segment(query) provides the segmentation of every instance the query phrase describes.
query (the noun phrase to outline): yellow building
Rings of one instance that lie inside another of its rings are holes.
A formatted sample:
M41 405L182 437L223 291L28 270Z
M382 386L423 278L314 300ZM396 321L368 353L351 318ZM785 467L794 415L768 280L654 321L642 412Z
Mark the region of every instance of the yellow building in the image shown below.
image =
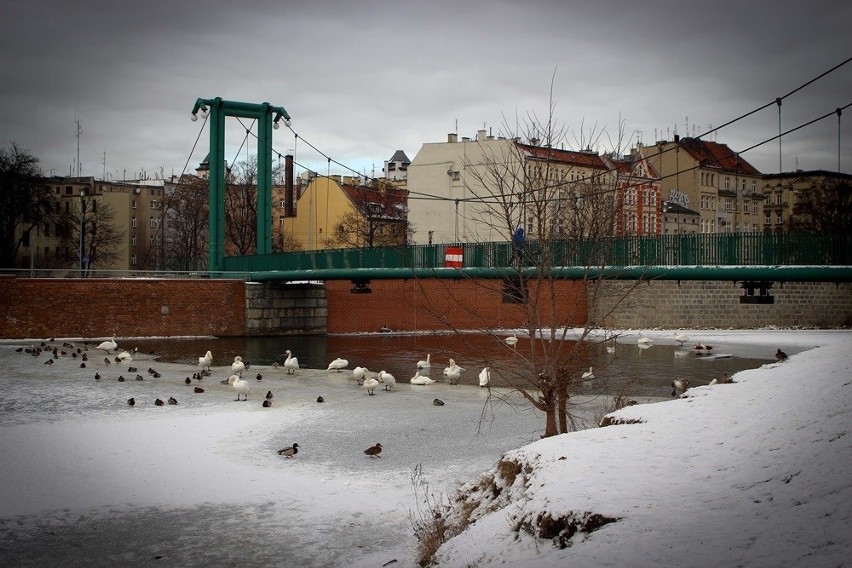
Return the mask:
M852 175L821 170L807 171L798 170L793 172L784 172L777 174L770 174L763 176L762 191L766 197L763 209L764 213L764 219L762 227L764 231L779 232L790 228L791 221L795 215L795 205L801 193L823 187L835 186L842 183L852 184Z
M278 225L283 228L283 240L295 244L297 250L320 250L324 249L398 245L406 243L408 226L406 202L408 194L405 190L384 181L342 176L318 176L312 173L305 181L305 185L300 187L295 204L295 214L291 217L285 216L283 199L281 201L278 216Z

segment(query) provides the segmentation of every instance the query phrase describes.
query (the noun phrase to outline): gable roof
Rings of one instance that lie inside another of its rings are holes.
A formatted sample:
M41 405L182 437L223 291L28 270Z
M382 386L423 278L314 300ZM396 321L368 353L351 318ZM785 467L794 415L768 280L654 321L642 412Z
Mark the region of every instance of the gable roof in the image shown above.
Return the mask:
M726 171L748 175L762 175L759 171L743 158L731 150L728 145L687 137L679 141L680 147L687 151L701 166L712 167Z
M339 186L346 196L352 201L356 208L363 211L366 207L371 207L376 214L393 219L404 219L407 196L407 191L389 184L382 184L381 187L357 186L343 183Z

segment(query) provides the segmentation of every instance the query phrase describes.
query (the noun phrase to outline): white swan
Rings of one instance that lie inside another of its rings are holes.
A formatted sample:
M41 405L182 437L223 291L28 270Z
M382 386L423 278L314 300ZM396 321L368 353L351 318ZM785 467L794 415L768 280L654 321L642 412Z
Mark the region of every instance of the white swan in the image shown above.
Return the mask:
M329 365L327 370L335 370L339 372L341 369L345 369L349 364L348 360L344 359L338 357L332 361Z
M431 368L430 358L431 354L427 354L427 359L418 361L417 365L417 369Z
M353 377L359 385L361 385L367 372L369 371L367 367L356 366L353 370Z
M637 340L637 344L642 345L647 345L651 343L652 341L651 339L645 336L640 336Z
M284 365L287 370L287 374L295 374L295 372L299 367L298 359L292 356L291 350L286 350L287 357L284 363Z
M119 361L132 361L132 357L130 353L125 350L118 354L116 357Z
M241 394L246 397L242 400L247 400L247 396L249 392L249 384L246 380L242 379L236 374L233 374L229 377L228 382L237 392L238 397L236 400L241 400L240 397Z
M674 338L681 346L686 342L690 341L690 338L685 334L681 332L677 332L674 334Z
M480 387L487 387L490 382L490 371L488 367L484 367L479 374L479 383Z
M396 385L396 380L394 376L383 370L379 372L378 381L384 385L386 391L390 391L392 387Z
M361 387L367 391L368 395L374 395L374 389L378 386L379 382L376 378L372 377L365 378Z
M582 379L585 380L593 380L595 377L593 373L593 368L590 366L588 371L584 372L582 375Z
M232 373L240 376L245 369L245 364L244 364L241 356L236 356L231 366Z
M101 343L97 347L97 349L104 350L109 354L111 350L115 350L118 346L114 336L112 338Z
M209 370L211 365L213 361L213 357L212 352L208 350L204 356L198 358L198 366L204 371L206 366L206 370Z
M460 367L455 363L454 359L450 358L449 361L449 366L444 369L443 373L445 377L449 380L450 384L456 384L460 378L461 372L466 369Z
M505 343L509 345L515 345L518 341L518 339L515 333L513 331L512 335L504 339Z
M436 381L432 379L427 376L421 375L418 370L415 376L410 379L410 383L414 385L430 385L436 382Z

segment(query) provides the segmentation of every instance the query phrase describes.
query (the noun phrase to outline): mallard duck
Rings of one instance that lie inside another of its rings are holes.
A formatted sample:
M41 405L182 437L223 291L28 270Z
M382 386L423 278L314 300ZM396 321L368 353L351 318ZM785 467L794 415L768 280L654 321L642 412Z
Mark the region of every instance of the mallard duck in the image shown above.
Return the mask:
M365 454L371 457L375 457L379 458L382 456L378 455L382 452L382 446L379 442L364 451Z
M298 453L298 443L294 443L290 446L278 450L278 454L286 457L287 458L291 458Z

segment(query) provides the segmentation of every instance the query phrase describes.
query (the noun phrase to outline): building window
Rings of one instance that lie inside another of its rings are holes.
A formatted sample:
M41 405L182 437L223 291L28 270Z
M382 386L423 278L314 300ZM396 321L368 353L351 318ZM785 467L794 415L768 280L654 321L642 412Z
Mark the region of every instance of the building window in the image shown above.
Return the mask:
M758 205L757 201L753 201L755 202L752 202L752 213L753 215L757 215L758 211Z
M782 194L780 191L778 194L777 192L775 196L776 198L776 205L781 205L782 203Z
M752 188L751 188L753 193L756 193L756 180L752 180Z
M726 176L724 179L724 188L725 190L729 190L730 188L730 177Z
M150 217L149 222L150 229L155 227L155 221L154 217Z
M131 256L131 266L136 266L137 264L137 257L135 254Z
M150 204L150 208L153 209L157 209L158 205L156 204L158 203L156 200L152 200Z
M131 237L131 245L132 247L136 247L137 245L137 238L135 235Z
M731 199L730 198L726 198L725 203L725 210L727 213L731 213L733 208L733 203Z
M131 228L136 228L137 226L137 220L135 216L131 218Z
M132 209L136 209L137 207L137 203L135 199L131 201L131 207Z

